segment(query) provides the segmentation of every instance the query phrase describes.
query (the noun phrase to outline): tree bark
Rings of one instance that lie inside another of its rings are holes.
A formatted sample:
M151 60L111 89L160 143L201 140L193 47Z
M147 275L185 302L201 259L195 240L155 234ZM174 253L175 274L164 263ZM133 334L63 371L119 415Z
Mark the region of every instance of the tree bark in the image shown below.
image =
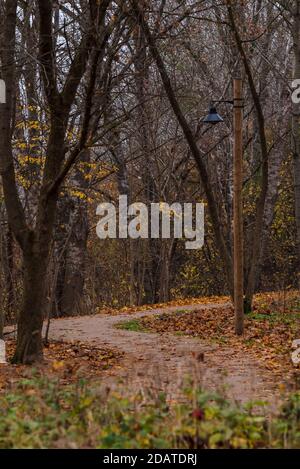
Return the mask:
M54 261L56 274L54 275L55 280L52 310L54 316L71 316L81 312L85 275L86 254L88 233L88 216L87 211L88 207L84 191L87 187L87 182L85 178L86 172L76 168L70 178L70 187L58 203L55 231L54 239L55 237ZM82 163L88 163L90 159L88 150L87 149L81 159Z
M58 192L56 191L46 198L42 195L39 201L37 223L35 230L31 232L23 247L23 260L24 282L23 304L21 310L18 321L18 329L16 349L13 359L14 363L32 364L36 361L40 361L43 357L43 352L42 331L43 321L46 316L46 303L47 269L48 265L58 197ZM44 183L49 180L51 174L57 174L57 163L56 158L63 162L64 152L64 143L65 129L63 124L64 120L62 115L58 113L57 117L52 119L52 129L50 134L47 151L48 167L45 171L44 179Z
M18 322L17 347L13 359L14 363L32 364L43 359L43 352L42 329L44 317L45 299L45 292L46 284L45 280L47 271L47 263L48 259L44 257L43 260L37 243L33 243L24 258L24 290L23 303Z
M300 103L293 103L292 128L292 146L293 158L294 180L295 206L295 213L297 233L297 277L298 287L300 290ZM296 0L293 15L293 24L292 28L293 40L294 64L293 79L300 79L300 0Z

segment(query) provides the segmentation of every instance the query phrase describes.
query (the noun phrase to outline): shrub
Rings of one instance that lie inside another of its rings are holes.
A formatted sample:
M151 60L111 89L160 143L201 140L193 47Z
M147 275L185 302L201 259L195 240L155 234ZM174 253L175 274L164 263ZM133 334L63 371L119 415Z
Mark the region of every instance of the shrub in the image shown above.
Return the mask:
M230 403L221 396L197 390L190 386L186 391L186 399L184 403L174 403L170 407L163 394L145 396L144 393L126 397L114 392L105 393L97 383L89 384L80 379L76 384L64 385L57 379L51 380L36 373L30 378L23 379L8 393L0 396L0 448L168 448L196 449L201 448L227 448L300 447L300 393L293 394L279 412L277 417L268 418L263 403L251 403L242 407Z

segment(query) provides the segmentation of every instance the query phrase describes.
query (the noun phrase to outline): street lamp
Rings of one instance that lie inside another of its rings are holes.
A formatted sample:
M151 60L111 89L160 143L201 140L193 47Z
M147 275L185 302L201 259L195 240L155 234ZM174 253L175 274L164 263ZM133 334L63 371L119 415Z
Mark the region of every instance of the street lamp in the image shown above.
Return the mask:
M224 120L218 113L216 108L212 102L210 106L209 112L208 114L203 120L204 123L215 125L219 123L224 122Z
M234 270L234 298L235 320L235 330L237 335L242 335L244 331L244 265L243 242L243 201L242 197L243 177L243 110L244 106L243 95L243 83L241 78L234 78L233 85L234 96L233 101L224 100L218 101L213 101L210 106L209 113L202 122L215 125L224 121L218 113L214 103L225 103L233 105L234 113L233 125L234 129L234 147L233 151L234 169L234 199L233 203L234 207Z

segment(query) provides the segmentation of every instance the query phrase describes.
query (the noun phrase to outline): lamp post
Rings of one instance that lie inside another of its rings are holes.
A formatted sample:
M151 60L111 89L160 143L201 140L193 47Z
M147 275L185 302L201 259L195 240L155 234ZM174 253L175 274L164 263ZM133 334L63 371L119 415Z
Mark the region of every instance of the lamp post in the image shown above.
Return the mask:
M4 364L6 363L5 354L5 343L3 339L4 318L4 311L0 312L0 364ZM5 104L6 102L6 88L4 80L0 79L0 104Z
M224 121L218 113L214 103L220 103L222 102L233 105L234 115L233 121L234 137L233 159L234 173L234 199L233 203L234 209L233 231L234 241L234 258L233 262L234 280L234 299L235 321L235 330L237 335L242 335L244 331L244 265L243 242L243 201L242 197L243 175L243 110L244 106L243 97L243 82L241 78L235 78L233 82L233 101L223 100L213 102L210 107L209 113L203 122L214 125Z

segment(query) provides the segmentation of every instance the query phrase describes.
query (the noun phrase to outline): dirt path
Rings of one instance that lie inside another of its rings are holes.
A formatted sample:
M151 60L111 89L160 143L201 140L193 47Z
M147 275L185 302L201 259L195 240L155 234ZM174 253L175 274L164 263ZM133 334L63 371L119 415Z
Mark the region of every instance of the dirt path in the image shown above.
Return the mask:
M179 390L187 375L191 375L196 383L210 390L226 390L227 396L232 399L242 402L259 399L274 402L274 386L271 381L271 376L267 376L258 362L241 352L230 349L222 345L211 345L204 343L198 339L167 334L133 332L115 328L116 324L150 315L181 310L198 310L210 308L224 307L224 305L192 305L181 307L174 307L113 316L101 314L93 316L59 319L52 322L50 332L50 338L69 341L78 340L99 346L105 346L119 350L125 354L120 367L113 371L113 376L104 377L108 386L114 386L119 382L130 387L133 391L150 389L165 390L171 400L180 398Z

